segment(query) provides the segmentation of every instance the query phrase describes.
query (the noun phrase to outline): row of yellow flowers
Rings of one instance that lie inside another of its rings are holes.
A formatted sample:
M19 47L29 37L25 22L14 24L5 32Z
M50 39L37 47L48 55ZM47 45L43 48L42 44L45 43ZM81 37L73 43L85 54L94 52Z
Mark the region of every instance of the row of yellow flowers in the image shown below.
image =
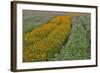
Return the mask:
M35 29L31 32L26 34L24 40L23 59L24 62L28 62L39 61L43 61L50 60L50 58L52 58L55 53L61 49L64 43L67 38L70 31L71 26L70 19L71 21L70 16L57 16L53 18L46 24L43 24L42 26Z

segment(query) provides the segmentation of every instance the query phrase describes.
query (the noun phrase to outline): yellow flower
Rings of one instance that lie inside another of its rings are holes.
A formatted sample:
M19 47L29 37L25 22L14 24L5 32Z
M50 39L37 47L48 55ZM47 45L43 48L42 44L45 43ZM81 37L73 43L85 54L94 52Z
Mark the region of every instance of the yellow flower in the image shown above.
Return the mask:
M33 61L45 61L48 57L52 57L52 55L58 51L63 45L63 44L68 36L71 28L71 25L70 20L71 20L70 16L62 15L64 16L60 15L62 16L57 16L53 18L46 24L44 24L37 28L33 30L32 31L32 32L26 34L24 40L25 40L24 47L24 52L23 50L24 54L23 53L24 60L23 58L24 62ZM26 44L28 45L25 45Z

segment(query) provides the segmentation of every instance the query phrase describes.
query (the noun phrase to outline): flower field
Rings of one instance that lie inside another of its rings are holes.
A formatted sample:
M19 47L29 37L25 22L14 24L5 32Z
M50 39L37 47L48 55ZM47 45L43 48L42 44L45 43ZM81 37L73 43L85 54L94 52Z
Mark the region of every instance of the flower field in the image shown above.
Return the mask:
M53 61L70 60L77 60L90 59L91 57L91 36L90 32L91 33L90 29L91 25L90 20L90 14L71 13L59 12L34 11L24 11L23 18L23 62L32 62L49 61Z
M33 30L32 31L32 32L26 34L25 37L24 42L25 40L24 45L24 52L23 57L24 55L24 60L25 62L38 61L43 61L48 60L53 57L54 54L58 51L60 50L63 45L69 34L71 27L70 21L70 17L68 16L57 16L55 17L48 22L47 24L43 24L43 25Z

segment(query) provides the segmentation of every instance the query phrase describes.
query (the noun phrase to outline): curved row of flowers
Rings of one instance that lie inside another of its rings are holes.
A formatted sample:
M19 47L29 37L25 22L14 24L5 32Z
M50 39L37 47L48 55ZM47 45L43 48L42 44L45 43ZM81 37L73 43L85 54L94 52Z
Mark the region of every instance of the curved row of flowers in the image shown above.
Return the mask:
M70 17L71 16L57 16L53 18L46 24L43 24L42 26L35 29L31 32L26 34L24 38L24 45L23 49L24 47L23 52L24 50L23 55L23 61L26 62L41 61L45 61L51 59L55 53L61 49L63 45L69 34L71 28Z

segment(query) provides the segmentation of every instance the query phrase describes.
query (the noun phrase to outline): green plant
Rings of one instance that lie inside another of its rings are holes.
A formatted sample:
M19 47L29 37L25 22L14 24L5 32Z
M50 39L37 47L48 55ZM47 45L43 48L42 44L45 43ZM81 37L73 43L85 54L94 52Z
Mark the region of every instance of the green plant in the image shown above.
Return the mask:
M55 53L55 58L52 58L52 60L77 60L86 59L90 59L91 52L90 48L91 44L90 41L91 43L90 38L90 16L75 16L77 17L73 17L72 20L72 29L68 40L64 48L60 50L60 53L56 54Z

